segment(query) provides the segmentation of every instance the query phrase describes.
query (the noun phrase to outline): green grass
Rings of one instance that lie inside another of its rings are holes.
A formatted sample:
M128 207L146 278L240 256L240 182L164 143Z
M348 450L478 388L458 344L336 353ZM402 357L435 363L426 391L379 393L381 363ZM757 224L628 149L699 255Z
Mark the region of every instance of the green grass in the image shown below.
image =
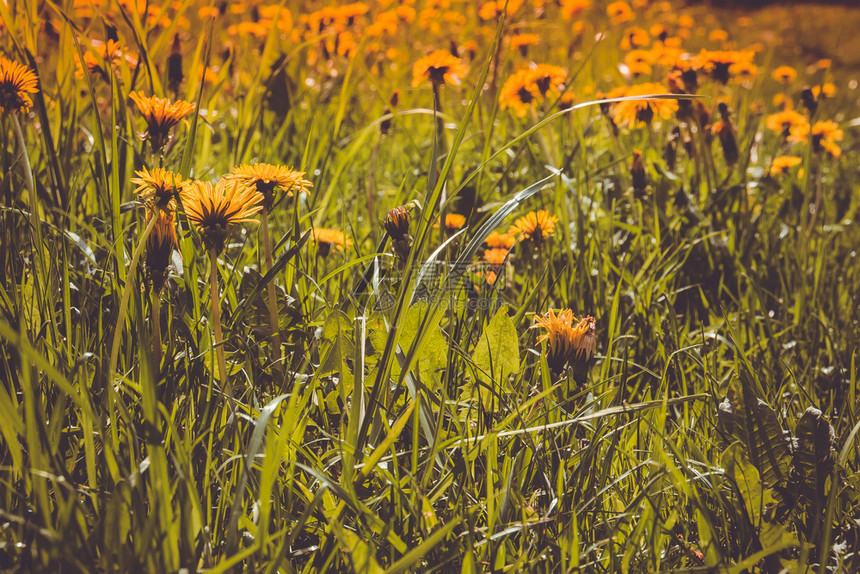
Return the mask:
M838 93L820 104L813 120L836 119L845 132L840 159L812 150L812 141L790 144L764 126L779 86L769 74L779 64L793 64L802 76L787 92L800 112L799 90L831 76L760 52L755 82L723 86L700 73L699 104L718 120L717 103L729 104L741 159L726 166L718 137L682 125L694 153L677 144L674 166L664 154L676 117L618 132L589 100L626 82L617 69L623 28L673 22L668 13L638 8L635 23L610 26L601 1L584 13L585 33L576 41L554 5L539 19L529 3L497 27L482 26L472 2L452 3L465 22L417 35L420 18L384 40L358 33L352 57L319 55L319 34L227 35L228 25L250 20L250 8L209 25L192 2L167 8L171 24L153 25L128 8L110 7L122 43L140 57L105 74L74 75L75 61L105 34L101 20L76 13L70 2L0 4L6 32L0 42L10 58L36 67L41 83L30 114L2 115L0 314L0 569L16 572L409 572L545 571L550 572L838 572L859 570L860 464L857 349L860 339L858 154L850 120L858 112L836 70ZM209 264L199 236L179 213L179 247L160 303L161 361L153 357L152 294L144 267L131 265L146 228L129 179L145 164L213 181L241 162L293 164L315 184L306 198L280 198L271 212L274 270L267 272L257 225L236 227L219 259L220 305L235 412L218 381L209 302ZM558 217L555 235L536 250L523 240L512 250L503 291L471 285L436 292L415 286L436 260L450 263L453 277L478 258L484 237L538 208ZM527 59L507 47L511 34L528 29L543 36L530 59L565 66L577 107L562 113L553 99L522 118L499 107L498 89ZM597 318L597 351L586 370L552 373L533 318L551 307ZM200 112L181 124L163 157L153 157L129 91L196 101ZM427 51L480 39L463 84L442 87L439 131L429 82L411 88L411 64ZM411 252L400 261L381 223L387 210L404 203L411 205ZM343 230L354 244L322 258L309 232L321 227ZM176 94L169 93L166 65L174 32L181 34L185 77ZM276 283L283 362L274 366L265 290ZM465 215L466 231L451 239L435 226L441 213ZM647 188L634 192L630 169L634 148L644 151ZM767 174L772 158L791 152L803 161L784 176ZM205 61L220 68L213 83L201 84L196 71ZM718 47L694 31L684 48ZM293 22L316 8L288 2ZM365 31L382 7L353 24ZM116 366L111 369L111 345L117 334Z

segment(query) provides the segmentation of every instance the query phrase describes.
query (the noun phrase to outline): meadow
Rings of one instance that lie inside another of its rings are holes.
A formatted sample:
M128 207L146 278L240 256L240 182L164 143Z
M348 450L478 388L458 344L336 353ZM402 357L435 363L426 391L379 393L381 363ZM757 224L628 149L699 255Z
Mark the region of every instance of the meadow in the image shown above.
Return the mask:
M9 572L707 572L818 573L860 571L860 417L857 354L860 343L860 167L858 81L835 55L781 50L779 34L763 35L751 13L718 18L706 8L668 1L510 0L224 1L5 0L0 5L0 568Z

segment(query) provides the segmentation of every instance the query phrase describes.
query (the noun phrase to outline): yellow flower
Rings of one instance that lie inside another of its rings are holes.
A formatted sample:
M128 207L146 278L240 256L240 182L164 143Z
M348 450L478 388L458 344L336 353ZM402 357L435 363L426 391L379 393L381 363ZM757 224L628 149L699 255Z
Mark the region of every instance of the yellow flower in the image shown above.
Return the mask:
M328 257L332 247L337 251L341 252L351 247L352 241L346 237L344 233L338 230L323 228L315 228L312 232L312 239L317 246L318 254L323 257Z
M790 108L789 108L768 116L765 121L767 129L787 136L792 131L804 125L808 128L808 121L804 115Z
M27 113L32 105L32 100L29 95L38 93L38 76L29 67L0 56L0 113L9 114L14 114L22 111Z
M444 226L446 231L451 232L456 231L460 229L464 226L466 221L466 217L460 214L453 213L445 215ZM435 226L438 227L438 222Z
M617 1L609 4L606 11L612 25L616 25L628 22L633 20L635 16L629 4L624 1Z
M586 10L591 6L591 0L561 0L561 17L566 20L577 18Z
M747 64L751 64L754 56L754 52L750 50L742 51L714 51L702 50L694 59L694 67L703 69L708 73L716 80L723 84L727 84L732 75L732 69L743 69Z
M656 99L652 100L645 99L618 102L614 108L614 116L621 122L633 127L649 125L655 116L664 119L670 119L678 109L678 101L670 99ZM639 96L661 94L666 94L670 90L665 86L658 83L643 83L629 88L623 96Z
M202 237L206 248L219 253L223 250L226 237L230 227L239 223L257 222L252 216L262 209L263 195L255 189L246 185L240 181L221 179L215 185L207 181L193 181L185 184L181 192L183 206L188 220L195 226Z
M518 117L524 117L532 104L537 99L538 95L536 88L531 81L531 70L525 69L516 72L506 80L500 91L500 109L512 108Z
M178 124L180 120L195 110L195 105L181 100L175 102L154 96L150 97L144 96L142 92L131 92L130 97L136 104L148 127L147 134L154 152L160 151L169 140L169 131Z
M309 194L312 186L311 182L303 178L306 172L300 172L286 166L261 163L255 164L244 164L234 167L231 173L225 176L225 179L240 181L262 193L264 197L264 207L269 210L273 201L273 190L277 188L287 193L289 197L293 197L293 191Z
M810 127L808 123L797 126L791 129L789 141L802 143L808 140L811 133L812 149L816 152L827 151L832 157L839 157L841 154L841 150L835 142L843 140L843 131L838 128L838 124L831 120L819 121Z
M646 47L650 42L650 36L648 32L640 27L632 27L625 30L621 43L621 48L624 50L636 49Z
M555 232L556 224L559 219L555 216L550 216L546 210L540 210L528 213L524 216L517 219L511 227L508 233L516 237L523 235L528 239L537 244L553 236Z
M836 88L834 84L829 82L822 85L817 85L812 87L811 90L813 95L816 99L823 98L832 98L836 93Z
M504 11L507 2L507 14L509 18L512 15L519 9L522 4L522 0L494 0L490 0L481 5L479 12L479 17L484 20L494 20L500 17Z
M503 265L509 254L509 249L497 248L495 249L486 249L483 256L485 262L494 267L498 267Z
M523 55L526 55L528 46L537 45L540 40L540 35L529 33L525 33L521 34L517 34L511 38L511 49L519 49Z
M176 197L181 191L185 182L181 176L163 168L157 168L150 171L145 167L140 171L136 171L137 178L131 178L130 181L138 186L134 191L139 195L141 200L145 205L171 211L176 210Z
M770 175L782 175L788 172L788 170L799 165L802 161L801 157L791 156L778 156L773 159L770 168Z
M789 66L780 66L773 70L772 74L772 78L779 82L787 85L794 81L797 75L797 73L795 69Z
M545 316L535 316L535 324L530 328L543 328L546 332L537 338L537 342L547 341L547 362L554 372L559 373L563 372L566 363L575 361L585 363L592 357L596 346L596 323L593 317L587 316L580 320L576 319L571 310L566 309L557 315L550 309Z
M511 249L515 243L516 237L509 233L501 234L496 231L492 231L483 242L485 246L491 249L498 249L503 248L507 250Z
M413 79L412 86L417 87L423 80L428 79L435 85L439 85L450 83L455 85L459 84L460 77L465 75L467 70L461 59L444 50L437 50L417 61L413 64Z

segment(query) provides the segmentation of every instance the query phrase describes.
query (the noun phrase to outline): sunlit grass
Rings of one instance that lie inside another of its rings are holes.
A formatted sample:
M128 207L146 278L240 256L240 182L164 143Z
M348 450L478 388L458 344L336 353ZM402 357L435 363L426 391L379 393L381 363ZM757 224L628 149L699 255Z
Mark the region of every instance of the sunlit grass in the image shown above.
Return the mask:
M830 572L859 569L857 352L859 338L857 104L837 63L816 56L780 62L747 21L721 26L705 12L658 2L385 0L375 3L0 3L0 68L2 245L0 267L0 568L15 571L299 571Z

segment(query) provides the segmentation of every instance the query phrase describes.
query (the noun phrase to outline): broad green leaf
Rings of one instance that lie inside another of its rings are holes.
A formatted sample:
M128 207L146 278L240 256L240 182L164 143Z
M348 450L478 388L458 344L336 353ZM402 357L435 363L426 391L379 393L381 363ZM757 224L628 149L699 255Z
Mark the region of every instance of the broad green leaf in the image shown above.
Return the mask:
M718 419L718 429L722 432L727 443L740 440L750 460L757 468L765 485L774 486L787 483L791 459L788 439L780 425L773 410L763 401L755 396L751 386L734 381L730 386L727 396L719 406Z
M341 548L348 557L352 564L354 572L365 574L382 574L383 570L375 559L373 549L354 532L343 527L336 522L332 522L331 527L339 543Z
M351 337L353 331L352 322L342 311L335 310L327 318L322 330L322 338L326 343L326 347L323 351L323 358L319 371L319 376L324 376L336 372L340 374L341 388L346 390L352 387L352 375L346 366L346 360L352 358L354 351L354 347Z
M834 462L834 447L836 440L834 429L824 418L821 411L813 407L809 407L800 419L795 430L797 442L793 458L794 467L800 478L800 493L814 503L818 508L822 508L825 503L825 483L832 470Z
M407 359L413 352L417 366L417 371L422 383L432 390L440 383L442 374L446 366L448 344L439 326L444 313L439 309L431 309L425 301L419 301L407 310L401 330L399 343ZM369 337L375 350L381 353L384 348L388 333L379 319L368 322ZM391 376L395 380L399 379L401 368L396 360L392 366ZM427 313L434 313L430 317Z
M509 391L508 377L518 372L520 365L520 354L516 329L507 313L507 306L503 306L495 315L484 330L473 354L473 360L477 369L477 376L480 382L479 391L484 408L489 410L494 404L498 405L498 400L494 400L491 388L501 392Z
M757 531L761 531L765 507L774 502L770 491L766 489L762 483L758 469L750 463L742 446L738 443L734 443L722 454L722 464L725 469L726 476L735 484L742 499L743 506L751 524Z

